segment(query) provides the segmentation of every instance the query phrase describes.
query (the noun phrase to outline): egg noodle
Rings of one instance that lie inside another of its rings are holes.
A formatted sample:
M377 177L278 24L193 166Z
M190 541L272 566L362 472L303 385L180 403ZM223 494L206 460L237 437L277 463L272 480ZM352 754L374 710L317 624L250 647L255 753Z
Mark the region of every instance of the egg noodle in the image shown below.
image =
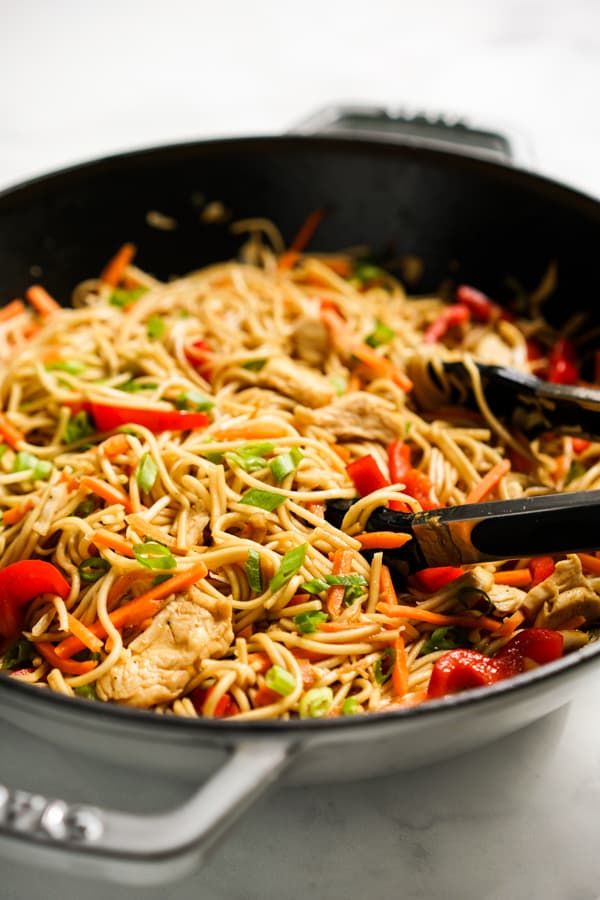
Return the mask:
M561 631L565 652L588 641L587 627L600 613L600 560L589 554L555 557L540 584L529 559L406 576L391 574L382 547L364 533L372 509L391 503L401 510L594 487L600 484L600 445L550 435L530 445L506 431L486 404L472 359L538 372L547 361L550 331L540 315L513 321L496 313L448 318L451 296L410 297L397 279L349 254L289 256L272 224L257 220L237 225L251 234L240 260L219 264L163 284L124 259L122 269L77 286L71 308L59 308L37 288L0 311L0 511L0 573L21 560L50 562L68 584L68 593L42 588L27 606L18 636L5 632L3 667L7 676L54 691L190 717L285 718L386 711L426 701L433 665L457 646L491 656L523 629L533 625ZM469 363L479 411L455 405L438 362L459 357ZM340 530L324 518L328 501L357 498L356 462L367 458L367 475L381 478L349 509ZM393 452L403 458L408 476L394 481ZM538 339L541 352L532 363L527 343ZM575 585L576 604L565 593Z

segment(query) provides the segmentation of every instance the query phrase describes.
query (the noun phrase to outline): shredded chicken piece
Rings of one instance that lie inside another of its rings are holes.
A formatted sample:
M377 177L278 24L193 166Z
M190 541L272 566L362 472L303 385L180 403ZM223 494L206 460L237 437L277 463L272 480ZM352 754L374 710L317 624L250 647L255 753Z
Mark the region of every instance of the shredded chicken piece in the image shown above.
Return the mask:
M329 337L327 329L322 320L314 315L307 314L298 319L291 336L294 352L303 362L318 369L322 368L323 361L329 352Z
M97 692L101 700L116 701L140 708L148 708L158 704L171 702L182 695L204 659L221 657L228 649L233 639L231 600L219 600L202 593L196 586L182 594L175 595L152 621L149 627L126 647L111 670L97 681Z
M493 584L488 593L493 604L496 610L505 616L513 613L522 607L527 596L526 592L517 587L497 584Z
M257 383L261 386L271 388L295 400L299 403L312 408L324 406L332 401L336 393L334 385L326 378L305 366L286 357L271 357L258 374Z
M574 617L583 616L588 622L600 618L600 598L593 590L582 572L581 563L577 555L569 555L567 559L557 562L553 574L527 592L523 607L534 620L535 626L558 629Z
M300 428L313 425L326 429L336 440L365 439L386 444L397 438L403 431L403 419L395 410L393 405L381 397L362 391L354 391L315 411L301 407L295 409L295 423Z

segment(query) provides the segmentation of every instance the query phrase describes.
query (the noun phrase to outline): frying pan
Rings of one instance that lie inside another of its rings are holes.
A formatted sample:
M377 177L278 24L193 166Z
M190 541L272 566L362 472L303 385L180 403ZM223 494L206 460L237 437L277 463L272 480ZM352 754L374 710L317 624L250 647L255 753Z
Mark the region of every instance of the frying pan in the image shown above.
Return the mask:
M600 271L595 260L600 237L600 202L514 166L509 141L492 133L426 119L407 120L376 110L333 110L319 118L320 135L299 134L202 142L144 150L87 163L22 184L0 195L0 296L9 300L36 279L65 302L76 282L95 274L123 241L138 245L138 264L163 279L236 255L239 244L226 222L206 222L200 214L200 202L220 201L231 218L265 215L277 223L288 240L311 209L327 208L313 248L324 252L367 243L373 255L396 259L417 256L425 261L421 279L410 286L413 291L431 290L447 279L472 283L501 300L507 295L507 277L532 290L553 260L558 270L558 286L544 312L558 325L579 308L590 334L598 323L593 301L599 289ZM0 677L0 715L42 740L66 744L100 760L104 772L128 759L159 778L180 776L200 782L184 806L144 817L91 806L84 797L76 804L0 785L0 833L20 853L59 867L69 864L104 878L141 882L170 878L195 861L257 794L277 778L296 784L384 775L445 758L512 732L566 703L600 657L600 645L590 645L561 660L497 684L392 713L324 720L238 723L230 720L191 720L66 697ZM170 232L152 227L152 210L174 218L178 226Z

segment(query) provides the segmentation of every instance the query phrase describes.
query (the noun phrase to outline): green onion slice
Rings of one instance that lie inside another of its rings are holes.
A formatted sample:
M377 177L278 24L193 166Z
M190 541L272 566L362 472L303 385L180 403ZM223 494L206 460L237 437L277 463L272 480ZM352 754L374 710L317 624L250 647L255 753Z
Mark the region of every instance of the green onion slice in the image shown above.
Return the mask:
M85 371L86 366L82 361L74 359L69 359L63 360L52 361L45 364L44 368L48 371L56 370L63 371L75 376L81 374Z
M6 649L2 659L1 669L11 671L29 666L36 651L34 645L23 637Z
M95 433L95 429L87 412L82 410L70 418L66 425L64 433L64 441L69 444L74 443Z
M274 450L274 445L270 442L263 442L244 444L234 451L227 451L224 455L230 465L239 467L248 472L252 472L266 467L267 463L266 456L272 454Z
M158 388L158 384L156 383L145 382L132 379L115 386L118 390L131 393L135 393L150 390L154 390Z
M149 317L147 321L146 328L147 334L150 339L157 339L163 336L166 329L166 324L164 320L161 316L154 314Z
M286 500L286 496L260 489L252 488L241 497L239 502L242 504L257 507L265 511L272 512Z
M283 556L278 570L271 580L269 586L272 593L274 593L286 584L294 574L296 574L303 564L308 546L309 545L305 543L286 552Z
M394 330L378 319L377 318L375 329L365 339L365 341L370 347L375 348L391 342L395 338L396 334Z
M262 593L263 589L262 580L262 576L260 560L260 555L258 551L254 549L250 549L248 552L248 557L245 566L246 574L250 588L258 593Z
M333 702L333 692L330 687L325 686L311 689L304 694L301 699L299 705L299 712L300 718L319 718L325 716L329 711Z
M354 697L349 697L344 700L342 707L342 715L354 715L358 714L362 712L362 707Z
M316 633L318 624L327 621L329 617L327 613L320 611L306 611L295 616L293 621L298 627L301 632L305 634Z
M167 570L172 569L176 567L176 561L170 550L164 545L153 541L149 541L141 544L134 545L132 549L135 556L139 563L150 569Z
M96 689L94 684L87 684L72 688L76 696L91 700L99 700Z
M424 642L419 651L419 656L423 656L433 652L444 650L451 650L469 646L468 631L466 628L455 626L445 626L434 630Z
M298 447L294 446L289 451L273 458L269 464L271 471L276 482L281 483L287 476L295 471L301 461L304 457Z
M286 696L293 692L296 687L296 681L293 675L283 668L276 664L269 668L265 674L265 685L269 688L282 696Z
M125 307L138 300L149 288L144 287L138 287L130 290L122 289L115 289L111 294L109 298L109 303L114 306L121 308Z
M90 557L81 562L79 566L79 571L81 580L87 583L94 583L100 579L110 568L108 561L101 557Z
M267 359L257 359L253 360L249 360L242 364L242 368L246 369L246 370L258 372L263 368L266 363Z
M385 274L381 268L368 261L361 261L356 263L353 273L353 277L359 280L363 284L380 279Z
M158 473L158 466L150 453L146 452L141 457L136 467L135 474L136 480L141 490L147 493L154 487Z
M13 466L13 472L32 470L32 480L44 480L48 478L52 471L53 467L52 463L46 460L42 460L30 453L24 451L20 451L16 454Z
M350 605L368 591L368 581L364 576L354 573L345 575L336 575L330 574L315 578L303 584L300 589L308 593L318 595L332 586L337 585L345 585L344 600L344 605Z
M332 375L329 379L335 390L337 396L342 396L346 391L347 387L347 383L346 379L341 376L336 375Z
M488 593L481 589L473 586L466 585L461 587L457 594L457 600L465 609L472 609L476 608L485 613L494 611L494 605Z
M202 411L209 412L214 406L214 401L209 397L197 390L188 390L179 394L174 403L178 409L182 409L196 411Z
M388 681L392 674L396 658L396 650L392 647L387 647L382 653L374 668L374 676L377 683L381 685Z

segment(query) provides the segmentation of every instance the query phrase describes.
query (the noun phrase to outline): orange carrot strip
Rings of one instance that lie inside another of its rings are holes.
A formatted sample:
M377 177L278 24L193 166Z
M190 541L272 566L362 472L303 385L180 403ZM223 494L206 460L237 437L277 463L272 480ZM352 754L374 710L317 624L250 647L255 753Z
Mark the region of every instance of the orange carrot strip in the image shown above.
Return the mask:
M61 309L60 304L40 285L33 285L29 287L25 293L26 298L36 310L40 314L45 317L49 316Z
M129 449L129 442L126 434L122 433L117 433L104 440L100 445L101 448L105 456L112 458L121 454L127 453Z
M124 556L131 558L135 557L131 543L119 535L112 532L107 529L98 529L94 534L91 542L97 547L110 549Z
M465 503L476 503L480 502L490 494L511 468L510 459L502 460L490 469L477 485L470 491L465 500Z
M16 524L23 519L27 512L33 508L33 501L29 499L12 508L7 510L2 513L2 521L5 526L8 526Z
M586 553L579 553L578 556L581 562L584 571L594 574L600 574L600 560L599 558Z
M129 497L119 488L115 487L100 479L92 476L83 476L79 484L84 488L100 497L110 504L122 504L127 512L131 512L131 503Z
M555 459L555 464L553 474L554 480L558 482L564 479L568 473L570 465L569 458L566 454L562 454Z
M426 690L412 692L401 701L386 705L381 711L385 712L419 705L428 699L428 694Z
M316 679L315 673L309 659L301 659L297 660L302 676L302 682L304 690L308 690L314 683Z
M80 639L85 646L93 653L99 652L102 648L102 641L87 628L81 621L74 617L71 613L67 613L68 622L71 633Z
M253 422L249 422L241 426L220 429L211 435L217 440L226 441L264 439L283 437L290 433L282 427L272 423L265 424L258 421Z
M349 574L351 570L353 558L353 552L348 550L338 549L333 554L332 574L339 575ZM326 603L329 614L333 617L337 616L341 610L345 592L345 585L334 585L329 588Z
M263 674L271 667L272 661L268 654L264 652L254 652L248 654L248 663L255 672Z
M382 564L380 576L380 585L379 598L380 602L397 605L398 601L396 593L388 566Z
M475 628L495 632L501 627L501 623L486 616L463 616L437 613L423 608L404 605L396 605L380 602L377 606L377 610L391 617L410 619L443 626L451 626L456 625L468 628Z
M314 515L319 516L317 517L325 519L325 503L306 503L306 510Z
M0 310L0 322L5 322L25 312L25 306L22 300L19 299L15 299L2 308Z
M499 637L503 637L511 635L525 621L525 614L520 610L516 610L515 612L503 620L501 627L497 630L496 635Z
M402 697L408 692L408 682L409 676L407 659L403 637L399 634L394 641L395 657L394 666L392 672L392 683L395 693L398 697Z
M317 630L324 633L337 633L363 627L364 623L362 622L357 622L346 621L342 622L320 622L317 626Z
M345 446L340 444L335 443L329 445L334 452L339 456L342 461L346 463L350 461L351 455L349 450Z
M184 553L186 548L179 547L175 538L166 533L164 529L149 522L140 514L131 514L126 517L126 521L141 535L152 539L167 546L169 549Z
M346 390L347 393L359 391L361 390L362 385L360 377L355 373L353 373L350 378L347 385Z
M362 549L378 549L382 550L389 549L396 549L401 547L412 539L411 535L397 532L379 531L374 532L361 533L353 536L361 543Z
M100 274L100 280L106 284L116 287L122 279L126 268L130 264L134 257L136 252L136 247L130 243L125 243L117 252L114 257L110 260Z
M281 270L286 270L292 268L301 253L306 247L325 214L325 210L321 208L311 212L301 227L285 253L279 258L278 267Z
M181 571L174 575L166 581L154 586L150 590L111 612L109 617L114 626L119 629L138 625L151 618L162 609L170 595L187 588L206 576L208 570L204 562L198 562L187 570ZM67 659L84 647L83 642L77 637L73 635L60 642L55 648L57 656L62 659ZM107 634L102 622L98 620L87 628L93 634L98 637L103 637Z
M97 662L93 660L79 662L71 659L65 659L58 655L55 648L51 643L45 642L36 642L34 645L42 657L52 666L59 669L62 673L77 675L86 673L96 668ZM78 649L84 649L82 643Z
M298 660L304 659L316 662L333 655L335 655L335 650L321 652L298 647L294 647L291 651L293 656Z
M523 568L496 572L494 575L494 580L496 584L506 585L519 587L529 585L532 580L532 575L529 568Z
M412 391L413 384L406 374L396 367L387 359L379 354L367 344L361 343L354 345L351 349L353 354L370 369L382 377L392 381L399 387L406 392Z
M17 450L21 443L25 441L25 436L17 427L13 425L5 414L0 411L0 435L4 440L12 449Z

